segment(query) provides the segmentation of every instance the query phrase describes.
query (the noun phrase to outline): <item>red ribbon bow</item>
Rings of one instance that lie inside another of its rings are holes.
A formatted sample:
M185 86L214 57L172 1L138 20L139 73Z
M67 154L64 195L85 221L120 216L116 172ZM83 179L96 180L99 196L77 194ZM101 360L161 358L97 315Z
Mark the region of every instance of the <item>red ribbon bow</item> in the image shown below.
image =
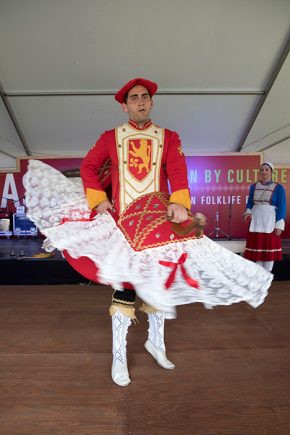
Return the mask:
M183 265L187 259L188 258L188 254L184 253L179 258L177 263L166 261L159 260L159 263L164 266L172 268L172 270L165 284L166 289L169 289L174 281L178 267L179 265L184 278L187 283L191 286L198 289L199 287L199 283L188 275Z

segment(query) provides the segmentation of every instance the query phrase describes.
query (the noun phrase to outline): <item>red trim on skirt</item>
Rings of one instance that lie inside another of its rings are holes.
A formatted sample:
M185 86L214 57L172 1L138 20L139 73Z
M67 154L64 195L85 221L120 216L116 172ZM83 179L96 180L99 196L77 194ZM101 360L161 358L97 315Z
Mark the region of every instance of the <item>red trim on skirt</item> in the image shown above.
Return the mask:
M62 251L63 255L70 265L79 273L89 280L97 283L99 282L98 275L98 269L94 262L87 257L83 257L75 258L70 256L66 250ZM129 290L133 290L135 288L129 283L122 283L123 287Z
M282 246L281 237L275 235L275 230L271 233L267 233L249 232L248 234L244 256L247 259L254 261L277 261L282 260Z

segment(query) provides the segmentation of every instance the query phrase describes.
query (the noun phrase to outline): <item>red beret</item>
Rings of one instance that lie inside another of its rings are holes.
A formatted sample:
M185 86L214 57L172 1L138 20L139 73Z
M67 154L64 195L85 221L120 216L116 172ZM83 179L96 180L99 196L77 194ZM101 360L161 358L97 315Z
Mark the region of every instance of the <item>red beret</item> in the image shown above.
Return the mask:
M148 91L151 97L155 94L158 88L158 86L156 83L143 78L136 78L131 80L122 87L115 95L115 100L122 104L126 95L133 87L137 85L141 85L145 87Z

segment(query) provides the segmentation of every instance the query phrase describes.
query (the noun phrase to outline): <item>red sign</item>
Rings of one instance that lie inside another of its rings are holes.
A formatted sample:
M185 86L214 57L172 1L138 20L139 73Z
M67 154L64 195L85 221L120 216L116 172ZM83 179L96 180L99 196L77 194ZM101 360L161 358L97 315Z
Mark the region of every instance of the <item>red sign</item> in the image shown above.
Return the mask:
M23 205L24 195L24 188L22 183L22 179L27 170L28 162L28 158L22 158L17 161L17 171L6 173L0 173L0 209L11 212L14 212L16 206ZM68 170L78 169L83 158L75 158L63 157L57 158L49 157L38 159L62 172Z
M226 155L210 155L188 156L186 157L188 172L189 185L191 193L192 209L192 213L201 212L207 217L207 225L205 233L213 238L245 238L247 234L248 226L244 221L242 216L246 208L250 185L259 180L259 169L261 162L261 158L260 154L253 154L249 155L237 153ZM273 180L284 185L288 194L288 207L286 221L290 222L290 190L287 185L290 187L290 168L276 168L273 174ZM283 233L283 238L290 238L290 224Z
M245 210L250 185L259 179L260 154L249 155L237 153L226 155L209 155L187 156L188 177L191 194L193 214L201 211L207 218L207 225L205 233L213 238L220 237L245 238L247 233L247 224L242 220L242 215ZM24 188L22 184L22 178L27 169L28 158L19 159L18 168L15 172L0 173L0 209L4 212L14 212L16 206L23 205L24 195ZM150 141L143 142L141 151L141 139L130 144L131 158L136 160L136 166L130 169L137 179L142 179L147 173L147 169L151 164L151 145ZM274 170L273 180L283 184L286 190L288 209L287 207L286 228L283 234L283 238L290 238L290 167L279 167ZM82 158L71 158L67 157L59 158L49 157L38 159L61 171L75 170L79 168Z

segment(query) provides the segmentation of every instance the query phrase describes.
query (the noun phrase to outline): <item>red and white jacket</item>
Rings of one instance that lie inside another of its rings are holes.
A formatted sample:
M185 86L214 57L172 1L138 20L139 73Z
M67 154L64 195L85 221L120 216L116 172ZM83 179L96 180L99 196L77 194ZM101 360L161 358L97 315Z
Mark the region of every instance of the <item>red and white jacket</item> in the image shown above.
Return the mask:
M104 132L82 161L81 174L89 206L92 209L108 198L103 186L100 173L102 167L110 162L110 172L112 184L112 202L118 215L134 200L142 195L152 192L168 192L168 180L171 192L170 202L179 204L190 210L190 195L188 185L186 164L179 137L176 132L161 128L150 121L145 124L143 129L138 128L137 124L130 120L129 122L114 129Z

